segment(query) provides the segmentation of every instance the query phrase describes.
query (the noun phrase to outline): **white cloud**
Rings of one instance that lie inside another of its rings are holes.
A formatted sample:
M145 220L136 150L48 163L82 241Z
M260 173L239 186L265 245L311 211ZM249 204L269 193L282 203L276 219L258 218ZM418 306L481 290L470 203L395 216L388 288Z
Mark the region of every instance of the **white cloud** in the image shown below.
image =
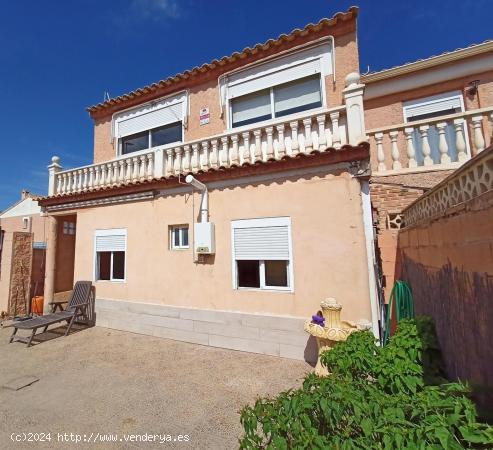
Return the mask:
M142 17L148 19L161 19L165 17L177 19L181 16L181 11L176 0L133 0L131 6L133 11L140 15Z

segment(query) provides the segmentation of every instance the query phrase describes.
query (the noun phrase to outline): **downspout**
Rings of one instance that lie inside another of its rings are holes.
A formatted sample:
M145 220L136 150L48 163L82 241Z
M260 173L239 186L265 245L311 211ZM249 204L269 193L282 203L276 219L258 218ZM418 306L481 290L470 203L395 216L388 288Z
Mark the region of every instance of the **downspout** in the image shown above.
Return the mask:
M332 68L333 82L334 87L336 83L336 74L335 45L335 40L333 36L331 35L328 36L328 37L332 44L331 51Z
M208 190L206 185L198 180L190 174L185 177L186 183L191 184L195 188L202 192L200 211L200 219L202 223L208 222L209 213L208 212Z
M363 221L366 247L368 272L369 290L371 313L372 330L376 338L380 340L379 311L377 288L377 284L375 274L375 266L376 260L374 246L374 241L373 224L371 207L369 181L360 178L361 193L363 216Z

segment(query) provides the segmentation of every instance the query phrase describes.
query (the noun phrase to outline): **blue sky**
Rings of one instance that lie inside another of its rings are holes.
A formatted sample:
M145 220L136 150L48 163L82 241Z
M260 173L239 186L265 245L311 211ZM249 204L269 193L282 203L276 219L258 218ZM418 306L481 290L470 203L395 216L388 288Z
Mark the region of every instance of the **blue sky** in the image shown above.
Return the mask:
M409 1L387 0L307 0L258 1L184 0L16 0L0 0L0 211L18 199L22 188L45 195L47 186L47 167L53 154L58 154L65 169L91 163L93 147L92 123L85 108L102 100L105 91L115 96L274 37L346 9L355 3L361 8L358 22L361 71L377 70L493 38L491 23L493 4L490 0Z

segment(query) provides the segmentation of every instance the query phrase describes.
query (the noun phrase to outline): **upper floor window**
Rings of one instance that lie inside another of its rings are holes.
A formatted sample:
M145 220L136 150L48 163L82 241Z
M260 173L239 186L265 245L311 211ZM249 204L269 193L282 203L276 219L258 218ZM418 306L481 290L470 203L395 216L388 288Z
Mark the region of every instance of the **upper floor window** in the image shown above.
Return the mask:
M323 106L322 105L322 95L320 74L307 77L242 96L231 100L231 106L232 128L284 116Z
M121 153L122 155L148 149L154 147L173 143L182 142L182 121L135 134L123 137L121 140Z
M229 113L228 126L232 128L243 126L258 122L286 116L326 105L325 86L325 77L333 74L332 55L332 49L330 43L326 42L257 64L229 75L221 80L221 103L226 106Z
M187 110L187 96L185 92L177 95L154 101L126 111L118 113L114 117L113 127L115 139L117 144L117 153L121 155L147 150L156 147L169 145L183 141L183 124L186 120Z
M428 119L433 119L452 114L464 111L463 97L460 91L454 91L414 100L403 103L404 120L411 125L415 122ZM430 148L430 156L435 164L440 163L441 157L441 153L439 149L439 133L437 127L437 121L431 121L427 135ZM456 136L453 121L450 120L446 122L445 131L445 137L447 144L448 154L453 162L458 161L458 155L456 145ZM419 130L419 126L416 126L413 133L413 142L416 153L415 157L418 165L423 165L424 159L422 148L422 140ZM464 140L468 146L467 127L464 127Z

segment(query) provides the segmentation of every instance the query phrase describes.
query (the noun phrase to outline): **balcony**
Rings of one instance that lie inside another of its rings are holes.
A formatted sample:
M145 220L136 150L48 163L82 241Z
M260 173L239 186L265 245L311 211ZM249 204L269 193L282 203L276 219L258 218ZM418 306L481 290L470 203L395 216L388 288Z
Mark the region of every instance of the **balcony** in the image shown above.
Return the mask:
M64 195L84 192L101 188L136 183L149 180L219 169L278 160L303 154L307 155L313 152L322 152L330 148L338 149L349 143L345 112L345 105L335 108L320 110L315 113L302 115L286 120L269 121L266 125L246 127L202 140L187 142L171 148L158 148L134 155L130 154L107 162L61 171L50 173L50 195ZM50 170L56 165L60 171L59 161L55 160Z
M480 152L491 143L491 124L493 120L493 107L489 107L407 123L374 129L367 131L372 148L376 150L376 154L371 154L377 158L373 163L373 175L379 176L421 171L453 169L459 167L473 155ZM489 133L483 131L488 129L488 121L490 121ZM488 133L490 136L486 139Z
M363 94L364 85L360 84L359 74L351 73L346 78L346 87L343 91L345 105L329 108L322 108L287 117L239 128L217 135L173 146L157 147L145 152L126 155L109 161L68 170L62 170L57 156L53 157L49 170L48 196L76 194L106 188L139 183L145 181L233 167L258 164L334 149L339 150L345 145L356 145L365 140L364 127Z

